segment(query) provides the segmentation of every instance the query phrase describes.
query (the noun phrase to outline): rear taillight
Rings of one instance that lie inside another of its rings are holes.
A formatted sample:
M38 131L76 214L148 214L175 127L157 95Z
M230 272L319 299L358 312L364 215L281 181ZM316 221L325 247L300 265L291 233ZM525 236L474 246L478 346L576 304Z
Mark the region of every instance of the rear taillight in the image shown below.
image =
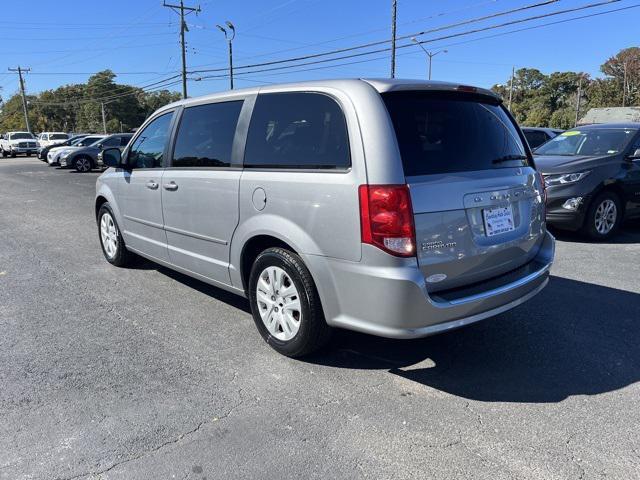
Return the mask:
M362 242L376 246L393 255L404 257L410 257L415 255L415 233L410 195L407 185L360 185L359 192Z

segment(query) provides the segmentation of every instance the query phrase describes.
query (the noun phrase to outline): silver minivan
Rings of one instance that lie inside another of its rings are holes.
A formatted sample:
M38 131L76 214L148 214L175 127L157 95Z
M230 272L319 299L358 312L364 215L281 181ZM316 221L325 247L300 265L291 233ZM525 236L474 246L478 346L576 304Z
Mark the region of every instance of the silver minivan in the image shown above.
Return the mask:
M103 163L111 167L97 179L95 210L104 257L115 266L126 266L134 253L218 287L248 297L257 328L268 344L286 356L302 356L325 344L333 326L393 338L415 338L454 329L506 311L534 296L546 285L554 253L554 240L545 227L545 190L521 130L493 92L478 88L442 82L354 79L309 82L238 90L185 100L160 108L142 125L123 152L113 148L102 151Z

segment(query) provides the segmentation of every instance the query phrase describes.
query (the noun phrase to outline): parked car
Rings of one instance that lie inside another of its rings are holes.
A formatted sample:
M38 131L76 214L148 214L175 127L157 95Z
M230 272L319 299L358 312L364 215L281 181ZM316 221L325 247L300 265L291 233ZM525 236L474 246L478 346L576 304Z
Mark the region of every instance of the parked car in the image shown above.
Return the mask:
M565 130L540 127L522 127L523 132L531 149L534 149L550 140L558 135Z
M614 235L623 219L640 216L640 123L625 123L621 124L600 124L584 126L566 131L535 150L535 163L545 178L547 197L547 222L560 229L579 230L593 239L602 240Z
M54 145L60 144L68 140L70 137L67 133L61 132L43 132L38 135L37 139L38 145L38 151L42 148Z
M189 99L161 108L146 121L123 151L105 148L102 159L110 168L97 179L95 210L102 250L107 261L120 267L129 264L131 252L249 299L257 328L268 344L285 355L300 356L321 347L334 326L394 338L415 338L449 330L501 313L529 299L546 285L554 251L554 238L546 231L544 219L544 187L521 131L497 96L488 90L448 83L392 80L336 80L263 87Z
M69 138L59 143L52 144L47 146L39 146L37 152L37 157L43 161L47 161L47 155L50 150L56 147L62 147L69 146L73 145L78 142L83 138L87 136L86 134L79 134L81 135L76 135Z
M50 166L56 165L60 165L60 159L61 157L77 150L91 145L106 137L105 135L88 135L81 138L71 145L65 146L56 146L50 149L47 155L47 161Z
M37 144L36 139L32 133L28 132L8 132L0 137L0 152L3 158L9 156L14 157L18 154L24 154L28 157L37 151Z
M90 171L98 166L98 161L97 157L103 148L112 147L124 147L133 135L129 133L120 133L103 137L94 143L87 146L75 149L60 155L60 167L71 167L82 173Z

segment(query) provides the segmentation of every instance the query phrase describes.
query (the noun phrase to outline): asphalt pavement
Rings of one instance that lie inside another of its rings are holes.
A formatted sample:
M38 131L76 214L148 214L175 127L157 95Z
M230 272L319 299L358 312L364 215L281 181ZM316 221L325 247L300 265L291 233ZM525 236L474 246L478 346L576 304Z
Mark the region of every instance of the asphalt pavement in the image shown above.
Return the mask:
M93 209L94 186L98 172L83 174L51 167L33 158L0 158L0 479L19 479L379 479L640 479L640 347L640 222L630 223L608 244L589 243L574 235L559 235L551 282L541 294L514 310L463 329L420 340L394 341L343 331L337 332L327 350L303 360L286 359L264 344L253 323L246 300L145 261L127 270L108 265L101 254Z

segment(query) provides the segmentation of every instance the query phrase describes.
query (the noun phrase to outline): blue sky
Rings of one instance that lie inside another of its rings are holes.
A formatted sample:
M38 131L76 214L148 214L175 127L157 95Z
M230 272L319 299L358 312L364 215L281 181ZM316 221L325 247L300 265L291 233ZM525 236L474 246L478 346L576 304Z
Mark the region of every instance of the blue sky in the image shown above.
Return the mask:
M66 1L33 0L26 2L7 1L3 8L3 20L0 32L0 95L7 98L18 90L17 76L6 71L6 67L31 66L32 72L25 77L28 92L33 93L70 83L83 82L94 72L109 68L118 74L118 82L143 86L179 74L180 62L178 15L163 6L161 0L114 0ZM227 46L222 34L214 25L229 20L236 24L237 34L234 44L234 62L238 66L327 51L390 38L390 0L205 0L200 2L202 13L187 16L188 70L226 67ZM507 81L512 66L537 68L547 73L559 70L583 71L598 77L600 64L622 48L638 45L639 8L502 35L509 31L640 4L640 0L624 0L608 5L460 37L440 40L424 45L430 50L449 50L434 57L433 78L486 86ZM535 3L543 0L398 0L398 35L407 35ZM236 77L236 87L297 80L342 77L385 77L389 75L389 53L378 54L286 70L256 73ZM425 40L593 3L599 0L561 0L554 4L421 36ZM426 55L416 46L398 50L397 76L404 78L426 78ZM227 89L227 79L189 80L189 96ZM193 73L190 78L203 77L204 73ZM197 5L197 0L186 0L186 4ZM179 92L180 84L169 87Z

